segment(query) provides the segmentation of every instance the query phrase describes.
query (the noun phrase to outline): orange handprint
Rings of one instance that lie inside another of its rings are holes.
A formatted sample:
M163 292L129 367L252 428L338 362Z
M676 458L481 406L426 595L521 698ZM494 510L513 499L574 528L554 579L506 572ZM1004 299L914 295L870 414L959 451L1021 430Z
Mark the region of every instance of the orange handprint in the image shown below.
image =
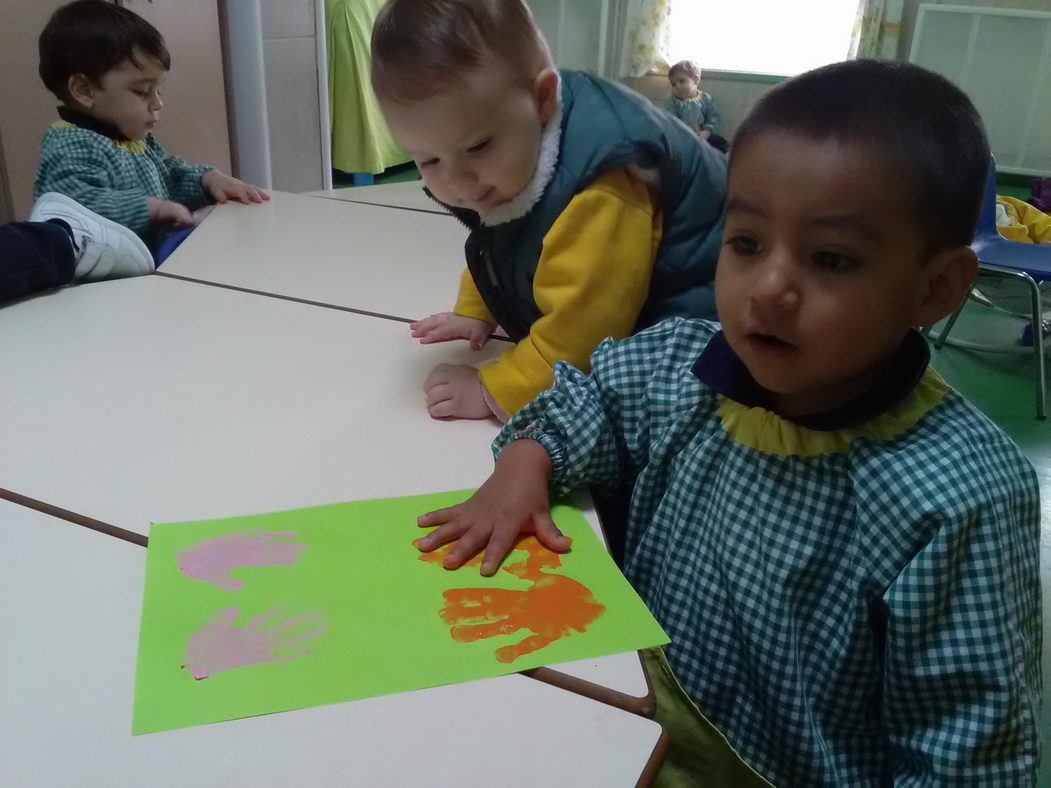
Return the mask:
M533 535L519 541L515 549L526 551L526 559L506 565L503 570L531 583L527 591L486 588L451 589L444 592L445 604L440 613L442 620L449 624L451 637L460 642L469 642L525 630L533 633L517 643L499 648L494 652L498 662L509 663L521 656L534 652L569 634L571 629L581 633L604 612L605 607L596 601L587 587L568 577L544 571L562 566L560 556L544 548ZM451 544L438 550L420 555L419 560L441 564ZM470 566L480 563L481 555L464 564Z

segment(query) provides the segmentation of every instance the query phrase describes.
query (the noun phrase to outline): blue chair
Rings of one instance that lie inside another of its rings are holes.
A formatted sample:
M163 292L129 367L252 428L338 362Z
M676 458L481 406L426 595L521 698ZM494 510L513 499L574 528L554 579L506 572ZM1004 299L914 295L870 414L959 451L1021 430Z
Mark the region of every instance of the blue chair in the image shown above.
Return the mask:
M1037 367L1036 374L1037 398L1036 407L1038 419L1046 419L1046 391L1044 345L1043 340L1041 294L1038 283L1051 280L1051 247L1010 241L1002 237L997 229L995 220L996 178L995 162L991 161L976 233L971 245L979 260L979 273L984 276L1021 281L1028 288L1031 298L1031 324L1034 354ZM964 299L948 320L934 344L940 349L968 299Z

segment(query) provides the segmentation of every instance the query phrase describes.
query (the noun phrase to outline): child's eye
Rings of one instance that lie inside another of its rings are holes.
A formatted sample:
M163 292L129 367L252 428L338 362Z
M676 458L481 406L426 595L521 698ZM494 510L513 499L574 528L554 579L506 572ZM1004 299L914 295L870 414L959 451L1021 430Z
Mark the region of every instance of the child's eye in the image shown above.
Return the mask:
M819 267L832 270L846 270L852 268L857 264L857 260L851 257L837 253L831 252L818 252L812 255L813 262Z
M729 238L725 243L736 253L742 255L753 255L759 253L761 249L757 240L748 236L739 235Z
M486 139L466 149L470 153L478 153L483 151L487 149L491 143L491 139Z
M418 163L418 166L422 168L426 168L435 166L440 160L436 158L432 158Z

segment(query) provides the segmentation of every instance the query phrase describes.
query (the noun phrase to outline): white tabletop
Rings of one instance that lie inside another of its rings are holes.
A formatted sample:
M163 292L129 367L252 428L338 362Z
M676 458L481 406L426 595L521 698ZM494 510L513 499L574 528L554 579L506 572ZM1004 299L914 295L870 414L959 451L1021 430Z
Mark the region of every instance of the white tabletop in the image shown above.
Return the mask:
M421 384L428 371L437 363L471 363L496 355L498 342L475 354L462 343L420 346L402 323L155 276L67 288L0 309L0 471L0 487L144 535L151 522L209 519L345 501L477 487L492 469L490 444L499 427L492 421L434 421L425 412ZM626 708L647 709L650 691L636 653L627 653L551 667L614 692Z
M423 181L403 182L332 189L305 193L306 195L352 202L356 202L422 211L444 215L454 220L446 209L425 194L423 190Z
M245 206L235 203L218 206L159 269L160 273L413 320L453 308L465 263L464 246L468 231L462 224L446 215L274 192L267 204Z
M4 628L0 663L0 784L8 786L149 786L434 785L634 785L660 743L661 728L652 721L517 675L135 737L130 736L134 676L145 561L145 549L0 500L0 613Z

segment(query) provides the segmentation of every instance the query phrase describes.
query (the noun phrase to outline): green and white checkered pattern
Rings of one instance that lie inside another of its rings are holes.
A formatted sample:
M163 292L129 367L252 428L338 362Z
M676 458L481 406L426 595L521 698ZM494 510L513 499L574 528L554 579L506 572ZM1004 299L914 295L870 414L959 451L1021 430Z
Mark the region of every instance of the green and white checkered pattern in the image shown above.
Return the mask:
M43 148L33 191L34 199L47 192L57 192L68 196L90 210L129 228L149 242L150 227L146 203L147 196L177 202L193 211L211 202L201 185L201 176L213 167L206 165L191 165L176 156L168 156L151 133L145 140L145 153L133 152L120 143L94 131L77 127L50 127L44 135Z
M691 367L718 327L710 322L668 321L620 343L606 342L593 354L591 377L559 362L553 386L516 415L497 439L494 450L521 436L537 438L554 458L554 492L637 477L630 512L625 572L673 640L667 654L685 689L751 765L777 785L1024 785L1032 782L1038 757L1037 716L1041 638L1038 563L1039 506L1036 473L1008 438L954 391L895 439L856 438L846 452L807 457L763 453L734 441L715 414L721 398L692 374Z

